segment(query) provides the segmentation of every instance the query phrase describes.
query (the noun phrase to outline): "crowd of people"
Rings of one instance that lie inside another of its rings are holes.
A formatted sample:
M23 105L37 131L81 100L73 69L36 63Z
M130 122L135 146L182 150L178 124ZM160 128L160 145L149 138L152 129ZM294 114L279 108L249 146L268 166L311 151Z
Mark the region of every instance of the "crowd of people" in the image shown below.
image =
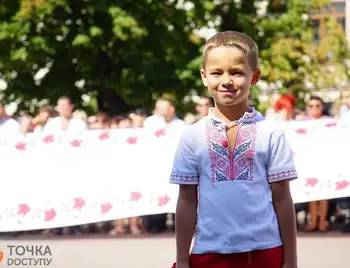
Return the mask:
M69 97L64 96L58 99L56 109L49 105L43 105L35 116L31 117L24 112L17 118L7 115L4 104L0 102L0 143L4 143L6 139L18 133L35 135L45 133L54 134L69 133L73 135L79 135L89 129L95 130L102 129L144 128L155 132L162 129L170 133L176 131L183 131L184 127L194 123L207 116L212 106L211 97L200 97L195 107L197 114L187 114L183 120L177 116L175 106L171 100L163 98L156 101L153 114L149 116L143 109L137 109L127 114L111 116L102 112L89 117L83 110L74 110L74 105ZM326 111L324 101L319 96L311 96L305 104L304 110L297 107L295 98L291 94L280 95L272 100L271 107L264 115L267 120L283 121L296 120L315 120L339 116L342 123L350 126L350 93L344 93L339 103ZM173 227L173 215L153 215L144 217L118 220L112 224L106 223L42 231L46 234L75 233L90 232L94 230L100 232L108 230L109 234L113 236L129 232L135 235L145 232L160 232ZM296 205L296 212L304 212L306 221L300 228L308 232L313 231L325 232L332 228L332 223L338 220L341 215L340 211L344 208L350 209L348 198L333 200L323 200ZM348 224L343 230L350 231Z

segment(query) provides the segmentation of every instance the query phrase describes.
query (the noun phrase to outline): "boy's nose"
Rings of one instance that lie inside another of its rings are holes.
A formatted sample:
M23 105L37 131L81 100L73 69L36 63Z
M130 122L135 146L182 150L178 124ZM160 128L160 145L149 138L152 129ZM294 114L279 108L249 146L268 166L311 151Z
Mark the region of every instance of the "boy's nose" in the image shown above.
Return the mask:
M222 83L225 85L233 85L233 79L230 77L232 76L226 75L223 77Z

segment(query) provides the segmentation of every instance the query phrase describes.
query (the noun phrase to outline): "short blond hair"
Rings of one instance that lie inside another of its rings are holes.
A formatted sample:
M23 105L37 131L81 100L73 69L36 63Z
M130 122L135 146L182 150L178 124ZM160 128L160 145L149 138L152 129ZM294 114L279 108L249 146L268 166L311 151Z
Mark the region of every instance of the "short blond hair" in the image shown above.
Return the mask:
M233 47L237 48L243 52L246 56L250 65L251 69L255 71L258 67L258 47L255 41L245 34L239 32L233 31L226 31L224 32L220 32L216 34L207 40L204 48L203 53L202 68L205 68L207 57L208 52L212 49L220 46Z

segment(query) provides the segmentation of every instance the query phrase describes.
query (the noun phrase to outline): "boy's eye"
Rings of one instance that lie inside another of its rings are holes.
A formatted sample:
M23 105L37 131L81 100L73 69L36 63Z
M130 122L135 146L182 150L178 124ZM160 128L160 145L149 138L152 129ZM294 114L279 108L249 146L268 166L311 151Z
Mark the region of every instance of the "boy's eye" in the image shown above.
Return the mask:
M233 72L232 75L244 75L244 73L242 72Z
M218 72L213 72L210 74L215 75L220 75L220 73Z

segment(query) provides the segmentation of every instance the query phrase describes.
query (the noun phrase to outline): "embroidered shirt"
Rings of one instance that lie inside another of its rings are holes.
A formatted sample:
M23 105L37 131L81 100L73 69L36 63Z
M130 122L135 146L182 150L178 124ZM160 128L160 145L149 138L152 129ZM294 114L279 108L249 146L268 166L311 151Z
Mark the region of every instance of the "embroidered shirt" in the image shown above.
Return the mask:
M176 184L191 184L199 186L199 205L196 236L195 242L192 252L196 254L211 253L230 253L243 252L276 247L282 245L276 216L272 202L272 194L269 184L282 180L290 180L297 177L291 150L283 132L273 122L266 120L253 109L250 113L246 113L239 121L236 142L233 152L229 152L226 130L226 124L212 114L186 129L178 145L171 174L170 182Z

